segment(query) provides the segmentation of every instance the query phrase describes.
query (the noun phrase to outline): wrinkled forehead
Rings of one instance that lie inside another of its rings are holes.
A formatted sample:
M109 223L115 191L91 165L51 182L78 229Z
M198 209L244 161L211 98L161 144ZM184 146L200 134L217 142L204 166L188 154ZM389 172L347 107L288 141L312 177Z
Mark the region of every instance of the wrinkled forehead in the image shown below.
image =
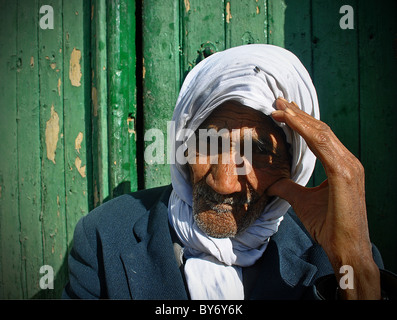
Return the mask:
M217 130L224 129L230 130L250 128L254 135L261 136L271 133L281 133L282 131L270 117L259 111L234 101L226 101L211 112L207 118L203 121L199 127L199 129L215 129Z

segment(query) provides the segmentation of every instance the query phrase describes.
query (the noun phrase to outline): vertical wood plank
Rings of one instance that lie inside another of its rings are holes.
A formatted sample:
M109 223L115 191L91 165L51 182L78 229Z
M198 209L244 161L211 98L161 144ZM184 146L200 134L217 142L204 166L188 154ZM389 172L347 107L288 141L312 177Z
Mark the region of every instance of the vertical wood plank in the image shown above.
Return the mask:
M135 0L126 1L122 8L121 17L122 17L121 24L123 26L127 26L127 28L123 28L122 37L122 43L124 44L123 53L124 51L123 57L124 65L128 70L127 78L129 95L127 100L128 106L126 133L130 156L129 174L130 180L130 191L136 191L138 188L138 182L137 147L137 142L136 144L137 136L136 130L137 112L137 83L136 74L137 76L136 67L137 52L136 43L136 4Z
M40 275L39 271L43 263L42 238L40 217L41 213L40 133L39 102L38 49L39 8L37 0L26 2L18 2L18 16L17 41L19 66L17 70L17 98L18 128L17 138L18 142L19 197L19 206L21 229L20 241L22 248L22 284L24 288L23 297L30 298L34 296L40 291L39 284Z
M344 30L340 28L339 21L342 16L339 12L341 5L350 5L356 7L356 1L332 1L312 0L313 35L313 81L317 90L320 108L321 119L328 124L344 145L358 158L360 154L359 117L359 85L357 28L352 30ZM315 184L320 184L326 177L322 166L317 164L314 177Z
M93 172L93 208L102 203L109 195L108 162L108 151L107 96L107 87L106 68L107 64L106 31L106 0L92 0L91 35L91 48L92 52L91 61L92 73L93 73L91 93L92 113L92 150L93 160L92 164Z
M91 78L89 52L89 19L90 9L86 1L74 0L63 1L62 11L63 15L63 76L64 130L65 176L65 208L66 218L63 222L66 226L65 240L70 248L75 226L79 219L88 213L92 195L91 146L91 125L90 90ZM67 269L66 254L59 253L59 258L63 261L62 268L58 271L56 284L60 287L56 293L58 297L67 276Z
M215 51L221 51L226 48L225 41L225 19L230 20L231 16L230 3L226 8L223 0L212 1L208 0L192 0L188 1L184 1L181 7L181 15L182 19L181 24L182 30L181 34L182 52L182 69L185 76L205 55L199 53L206 46Z
M179 48L179 1L160 2L153 0L145 0L142 4L142 30L143 68L142 72L143 76L143 125L145 133L151 129L159 129L163 134L163 150L157 150L163 157L162 163L154 163L150 157L145 157L144 162L144 187L148 188L171 183L168 163L167 165L167 153L165 149L167 136L167 121L171 121L180 85L180 76L179 61L180 57ZM145 148L149 145L156 142L155 137L148 137L152 140L145 141Z
M312 68L313 64L312 57L312 13L311 0L303 0L299 1L291 0L284 0L285 9L281 8L275 11L279 13L284 11L284 27L283 31L284 43L284 47L294 53L298 57L309 73L313 78L313 72ZM273 32L271 42L275 37L276 41L281 42L278 35L273 33L281 32L279 28L275 26L275 31ZM306 186L311 187L315 186L314 178L313 174ZM272 25L278 21L273 19ZM273 4L273 11L276 4ZM274 14L269 14L270 18Z
M359 1L355 9L359 16L360 83L361 159L366 171L366 194L368 215L371 239L378 247L382 254L386 268L397 273L397 235L396 231L397 223L397 206L395 200L395 183L397 176L397 152L396 148L397 134L397 113L394 103L397 99L396 85L397 81L397 49L396 45L397 23L396 17L397 9L397 3L393 0L380 2L366 1Z
M20 64L17 58L17 3L2 0L0 3L0 11L1 15L0 24L0 94L1 98L0 135L1 139L0 148L0 231L1 241L0 245L1 259L1 269L0 298L4 299L15 298L19 298L23 296L22 280L22 260L20 242L20 226L18 190L18 169L17 165L18 161L17 148L17 125L18 117L17 112L16 89L16 74Z
M311 76L312 74L312 29L311 18L312 20L311 0L302 0L298 1L292 0L285 0L286 8L284 12L285 15L284 20L284 47L292 52L297 56L308 71Z
M231 1L226 1L225 11L226 17L225 16L226 36L226 48L229 48L242 45L256 43L267 43L267 12L266 1L251 0L247 1L229 0Z
M109 157L109 183L112 196L114 197L137 189L137 180L135 146L136 142L134 124L136 117L136 93L135 70L135 20L134 16L135 8L135 2L128 0L109 1L107 3L107 24L108 94Z
M276 46L285 47L284 27L285 23L285 13L287 6L284 0L277 1L271 0L267 0L267 6L268 10L267 21L268 39L268 43Z
M70 70L64 70L63 52L62 15L62 2L54 0L50 1L39 0L39 6L52 5L54 15L54 29L39 29L39 62L40 84L40 116L41 172L42 204L41 220L44 257L44 264L49 265L53 268L55 279L55 290L47 290L42 293L44 297L51 298L58 297L60 286L57 276L58 272L62 272L62 267L67 251L67 244L65 206L66 199L65 194L65 168L64 145L64 115L63 98L64 74Z

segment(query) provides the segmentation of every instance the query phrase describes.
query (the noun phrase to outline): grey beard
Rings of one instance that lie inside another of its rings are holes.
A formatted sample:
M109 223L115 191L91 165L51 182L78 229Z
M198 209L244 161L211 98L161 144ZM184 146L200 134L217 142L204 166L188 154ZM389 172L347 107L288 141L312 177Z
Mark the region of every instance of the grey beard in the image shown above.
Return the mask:
M220 238L233 237L245 230L259 217L268 201L268 198L265 196L261 198L258 193L249 186L247 190L240 194L224 195L214 192L205 182L205 178L193 185L193 213L195 221L201 230L213 237ZM237 226L237 231L234 224L230 224L230 230L219 234L209 231L218 229L216 225L210 225L209 222L201 218L202 211L208 211L211 210L213 215L220 218L213 220L225 225L221 227L228 226L232 218ZM240 218L236 219L236 213L239 213ZM244 212L247 207L249 210Z

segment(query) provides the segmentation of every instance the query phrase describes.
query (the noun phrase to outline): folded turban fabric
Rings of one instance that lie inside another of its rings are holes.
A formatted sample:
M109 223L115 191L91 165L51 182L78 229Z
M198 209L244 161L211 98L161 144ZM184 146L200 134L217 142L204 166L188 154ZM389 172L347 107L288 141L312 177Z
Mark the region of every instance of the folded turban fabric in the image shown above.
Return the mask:
M203 60L190 71L182 86L173 115L173 121L175 136L170 137L171 154L175 156L178 148L184 147L192 134L216 107L227 101L232 100L269 115L275 110L275 101L279 96L294 102L304 111L319 120L319 110L316 92L308 72L296 56L287 50L273 45L253 44L232 48L214 54ZM275 233L290 205L284 199L276 198L265 207L260 217L245 230L230 238L214 238L201 231L194 220L192 210L192 187L187 165L176 161L171 166L172 191L169 202L169 220L184 246L184 255L186 259L184 270L191 299L244 299L244 291L242 279L242 267L251 266L261 257L267 246L270 237ZM291 179L302 186L306 185L314 169L316 159L304 140L283 123L276 122L284 131L292 156Z

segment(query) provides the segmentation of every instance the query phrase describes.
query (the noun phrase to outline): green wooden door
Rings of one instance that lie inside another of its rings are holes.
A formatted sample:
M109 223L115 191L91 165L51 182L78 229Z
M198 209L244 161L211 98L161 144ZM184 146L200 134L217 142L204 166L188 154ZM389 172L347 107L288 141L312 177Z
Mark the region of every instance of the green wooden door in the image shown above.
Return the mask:
M89 10L88 3L77 0L65 1L0 1L1 18L0 57L1 78L0 85L1 108L0 125L0 243L0 298L57 297L66 279L68 245L72 240L73 230L77 220L88 212L91 200L91 130L89 124L91 120L90 99L90 83L89 34L84 33L88 26ZM48 272L39 269L44 265L52 266L55 277L54 289L45 290L40 296L40 278ZM53 29L42 29L39 25L41 15L38 10L43 4L53 7Z
M328 123L342 141L362 162L366 170L367 202L371 238L381 250L387 269L397 272L397 222L394 185L397 175L396 126L397 112L392 103L397 99L396 24L396 3L392 0L378 4L372 1L343 0L141 0L28 0L10 1L0 0L0 7L0 243L0 298L59 297L67 278L67 255L73 240L73 230L78 220L96 206L120 194L171 183L165 147L162 163L152 163L144 152L154 142L154 138L145 134L151 129L159 129L167 137L167 128L183 79L195 64L211 52L249 43L269 43L287 48L299 57L310 73L318 92L322 119ZM339 12L342 5L350 5L354 12L353 29L342 29L339 23L344 14ZM40 282L47 273L39 270L43 265L52 266L55 275L54 289L41 289ZM45 15L39 11L44 4L53 7L53 29L41 29L40 20ZM323 170L318 165L310 184L317 185L325 178Z

